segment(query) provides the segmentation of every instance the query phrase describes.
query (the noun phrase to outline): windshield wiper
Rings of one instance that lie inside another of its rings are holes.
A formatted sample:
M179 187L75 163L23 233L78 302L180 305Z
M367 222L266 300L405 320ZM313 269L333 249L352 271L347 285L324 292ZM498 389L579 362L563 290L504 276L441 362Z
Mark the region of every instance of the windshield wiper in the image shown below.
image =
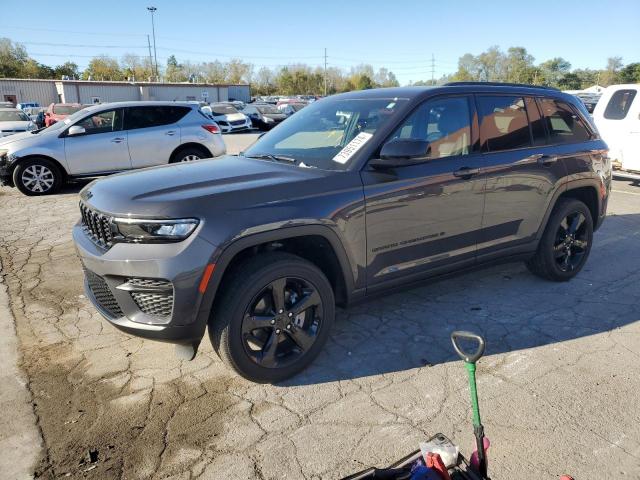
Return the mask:
M244 155L248 158L263 159L284 162L292 164L297 164L298 161L295 158L283 155L268 154L264 153L266 154L262 154Z

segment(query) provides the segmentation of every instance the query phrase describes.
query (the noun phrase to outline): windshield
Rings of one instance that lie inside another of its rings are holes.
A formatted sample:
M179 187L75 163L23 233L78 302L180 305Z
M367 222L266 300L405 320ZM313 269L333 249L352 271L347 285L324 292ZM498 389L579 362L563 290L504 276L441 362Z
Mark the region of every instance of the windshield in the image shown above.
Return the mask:
M224 104L216 104L218 105L213 105L210 107L214 115L221 115L234 114L239 112L231 105L225 104Z
M290 104L291 108L296 112L300 110L306 106L305 104Z
M20 111L0 111L0 121L30 121L29 117L24 113Z
M271 105L263 105L256 107L260 113L265 114L277 114L281 113L275 106Z
M53 113L57 114L58 115L69 115L74 113L80 110L83 107L77 106L61 105L57 105L53 107Z
M408 101L404 99L375 98L371 99L339 99L317 102L305 108L275 129L264 135L243 154L248 157L284 156L293 158L298 165L331 170L343 170L347 169L354 155L372 136L380 127L395 119L402 106Z

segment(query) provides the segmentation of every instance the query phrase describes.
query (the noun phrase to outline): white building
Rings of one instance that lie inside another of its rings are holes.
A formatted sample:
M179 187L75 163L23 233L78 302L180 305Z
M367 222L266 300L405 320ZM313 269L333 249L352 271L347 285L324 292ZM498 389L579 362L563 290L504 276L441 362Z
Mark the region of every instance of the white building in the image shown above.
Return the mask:
M211 84L199 83L166 83L144 82L110 81L47 80L27 79L0 79L0 100L16 103L37 102L44 106L54 103L79 103L84 104L120 101L151 100L179 101L192 100L211 102L233 100L250 101L250 85Z

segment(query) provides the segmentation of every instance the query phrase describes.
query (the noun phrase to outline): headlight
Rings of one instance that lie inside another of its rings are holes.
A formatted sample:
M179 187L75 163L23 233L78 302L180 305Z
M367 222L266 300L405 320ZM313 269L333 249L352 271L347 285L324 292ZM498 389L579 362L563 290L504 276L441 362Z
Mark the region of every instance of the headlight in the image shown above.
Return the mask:
M267 123L271 123L275 121L272 118L268 117L263 117L263 120Z
M191 218L185 219L159 220L128 219L126 218L116 218L112 221L116 231L116 240L135 243L157 243L178 242L183 240L190 236L199 223L199 220Z

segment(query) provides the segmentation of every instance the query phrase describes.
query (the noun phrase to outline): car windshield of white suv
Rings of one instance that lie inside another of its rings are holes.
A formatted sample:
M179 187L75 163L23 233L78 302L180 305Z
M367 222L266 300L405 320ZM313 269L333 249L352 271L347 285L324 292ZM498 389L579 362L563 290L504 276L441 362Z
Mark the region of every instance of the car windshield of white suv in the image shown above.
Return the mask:
M211 105L211 109L214 115L222 115L235 114L239 112L231 105L223 104L222 104L219 104L215 105Z
M24 113L20 111L0 111L0 121L30 121L29 117Z
M304 167L312 167L329 170L347 170L358 150L366 144L380 127L397 119L398 113L408 100L395 98L359 98L357 99L329 99L311 104L273 130L267 133L242 154L246 157L285 162Z

